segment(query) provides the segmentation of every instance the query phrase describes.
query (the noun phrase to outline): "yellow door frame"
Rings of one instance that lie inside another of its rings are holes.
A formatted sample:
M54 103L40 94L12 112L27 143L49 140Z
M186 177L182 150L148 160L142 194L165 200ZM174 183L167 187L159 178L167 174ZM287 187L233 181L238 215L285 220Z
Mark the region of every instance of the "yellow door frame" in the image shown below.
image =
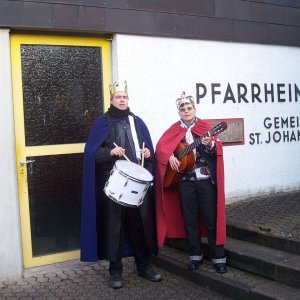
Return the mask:
M22 83L21 56L21 45L27 44L34 45L42 44L46 45L75 46L97 47L101 47L102 53L103 87L105 103L104 107L108 108L109 96L109 84L111 81L111 75L110 40L94 37L49 36L43 35L33 35L11 34L11 51L12 73L14 108L15 128L16 155L18 178L18 185L20 212L22 241L24 267L26 268L55 263L79 258L79 250L36 257L32 257L32 247L30 217L28 192L27 171L26 164L20 164L21 161L26 161L26 157L33 156L55 155L64 154L83 153L85 143L42 146L26 146L25 141L24 114Z

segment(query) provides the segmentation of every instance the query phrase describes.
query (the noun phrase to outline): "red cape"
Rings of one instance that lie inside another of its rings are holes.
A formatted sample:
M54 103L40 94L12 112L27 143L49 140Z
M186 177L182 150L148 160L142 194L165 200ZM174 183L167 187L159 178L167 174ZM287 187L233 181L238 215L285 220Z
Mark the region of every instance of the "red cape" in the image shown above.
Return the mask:
M177 187L164 189L163 186L163 180L170 156L184 137L187 129L181 127L179 122L176 122L164 133L158 142L156 148L156 198L157 230L158 246L162 248L165 238L186 238L186 234L180 206L178 189ZM216 143L216 150L217 156L216 160L217 186L217 213L216 236L216 244L221 245L225 244L226 238L225 201L224 186L224 174L223 153L222 144L215 135L214 139ZM203 136L211 127L208 123L198 119L196 125L192 128L192 132L199 136ZM201 235L206 237L206 234L203 221L200 225Z

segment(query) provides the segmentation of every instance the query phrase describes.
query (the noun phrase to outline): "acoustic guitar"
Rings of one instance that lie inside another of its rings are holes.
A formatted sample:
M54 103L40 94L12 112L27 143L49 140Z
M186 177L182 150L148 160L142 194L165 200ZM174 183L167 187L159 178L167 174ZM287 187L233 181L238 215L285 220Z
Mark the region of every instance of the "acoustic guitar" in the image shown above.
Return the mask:
M195 163L195 159L193 151L196 147L200 145L202 138L218 134L222 132L227 129L227 122L220 122L208 131L201 137L196 137L193 143L189 144L185 143L180 143L175 150L174 154L180 162L179 173L171 168L169 163L164 177L163 184L164 188L172 187L178 184L180 180L183 173L194 168Z

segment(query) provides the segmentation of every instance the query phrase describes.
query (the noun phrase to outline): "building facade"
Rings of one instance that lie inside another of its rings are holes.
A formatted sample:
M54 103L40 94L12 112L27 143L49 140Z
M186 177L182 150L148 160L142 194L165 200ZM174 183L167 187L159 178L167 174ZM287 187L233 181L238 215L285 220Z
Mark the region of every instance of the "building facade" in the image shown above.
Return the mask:
M2 161L0 165L0 183L2 195L0 199L0 232L2 239L0 246L0 280L21 276L24 269L79 258L79 239L82 154L89 129L96 117L109 107L109 83L117 78L126 79L128 83L131 110L146 121L155 144L164 130L178 119L175 102L183 90L195 97L198 116L213 123L226 120L229 128L220 136L224 144L226 202L240 201L250 196L300 189L300 109L300 1L277 0L202 0L168 1L34 0L1 0L0 5L0 150Z

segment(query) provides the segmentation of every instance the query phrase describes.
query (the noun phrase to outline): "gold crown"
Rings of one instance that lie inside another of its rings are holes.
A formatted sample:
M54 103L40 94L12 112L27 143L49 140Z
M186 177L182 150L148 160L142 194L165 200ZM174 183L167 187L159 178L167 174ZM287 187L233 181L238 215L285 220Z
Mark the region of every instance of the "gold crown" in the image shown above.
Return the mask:
M119 92L123 92L127 93L128 88L127 87L127 82L125 81L123 82L117 81L113 84L110 84L109 88L111 97L114 93Z
M195 109L195 107L194 98L191 96L186 96L184 91L183 91L180 97L176 101L177 109L179 110L180 107L184 104L192 104Z

